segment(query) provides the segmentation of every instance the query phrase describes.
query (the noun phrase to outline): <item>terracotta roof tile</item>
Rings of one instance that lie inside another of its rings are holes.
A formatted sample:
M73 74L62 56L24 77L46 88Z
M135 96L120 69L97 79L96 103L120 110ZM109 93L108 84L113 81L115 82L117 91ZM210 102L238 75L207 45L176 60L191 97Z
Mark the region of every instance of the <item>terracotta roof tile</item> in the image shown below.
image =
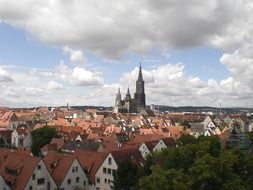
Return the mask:
M82 167L86 173L91 183L92 182L94 185L95 181L95 175L97 171L105 159L107 157L108 153L94 152L87 151L79 149L77 149L74 154L80 163Z
M71 166L75 159L76 158L72 155L70 155L59 153L49 152L43 159L48 169L57 185L60 185L64 179Z
M14 189L24 189L29 179L33 173L34 170L38 164L41 159L39 158L28 155L27 152L13 151L13 152L9 150L4 149L0 149L0 175L7 181L12 182L11 188ZM12 170L14 172L18 172L18 175L11 175L11 173L8 173L8 170Z

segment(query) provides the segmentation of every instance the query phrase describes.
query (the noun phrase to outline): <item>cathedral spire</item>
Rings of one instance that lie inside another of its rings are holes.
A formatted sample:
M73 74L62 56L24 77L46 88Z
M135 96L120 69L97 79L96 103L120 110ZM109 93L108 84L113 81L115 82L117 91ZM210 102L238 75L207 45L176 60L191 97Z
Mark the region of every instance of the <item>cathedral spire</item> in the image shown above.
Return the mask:
M141 61L140 63L139 70L138 81L143 81L142 70Z
M127 93L128 94L130 94L130 91L128 86Z

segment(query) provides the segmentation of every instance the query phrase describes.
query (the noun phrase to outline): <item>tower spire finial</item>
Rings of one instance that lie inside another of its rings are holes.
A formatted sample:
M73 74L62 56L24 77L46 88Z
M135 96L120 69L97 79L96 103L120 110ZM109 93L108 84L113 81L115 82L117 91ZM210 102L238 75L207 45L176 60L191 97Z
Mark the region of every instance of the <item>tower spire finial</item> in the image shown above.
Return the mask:
M129 86L128 85L127 94L130 94Z
M143 81L142 70L141 63L140 61L139 72L138 77L138 81Z

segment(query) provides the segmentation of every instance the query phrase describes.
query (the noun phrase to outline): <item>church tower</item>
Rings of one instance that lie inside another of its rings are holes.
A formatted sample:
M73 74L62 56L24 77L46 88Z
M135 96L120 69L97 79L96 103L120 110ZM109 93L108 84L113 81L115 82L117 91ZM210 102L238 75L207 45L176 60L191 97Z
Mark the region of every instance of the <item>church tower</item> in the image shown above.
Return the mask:
M144 83L143 77L142 74L142 69L141 64L140 62L139 71L138 78L136 82L136 91L134 95L135 102L137 111L138 113L141 109L145 108L146 104L145 100Z
M130 92L129 87L128 87L125 99L124 98L125 102L125 106L127 110L128 113L132 112L132 101Z
M121 100L122 102L121 97L121 95L120 88L118 88L118 94L117 92L115 101L114 112L117 113L118 113L122 106Z

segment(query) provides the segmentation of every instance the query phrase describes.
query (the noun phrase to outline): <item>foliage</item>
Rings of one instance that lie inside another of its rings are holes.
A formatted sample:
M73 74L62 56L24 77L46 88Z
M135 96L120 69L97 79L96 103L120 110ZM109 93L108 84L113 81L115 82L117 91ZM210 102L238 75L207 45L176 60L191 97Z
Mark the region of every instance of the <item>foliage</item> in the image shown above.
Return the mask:
M193 144L197 143L197 139L191 135L184 135L180 137L177 141L178 144L181 145Z
M139 170L137 166L129 160L127 160L122 162L121 162L118 167L118 169L114 174L114 185L113 189L116 190L133 190L137 189L138 180L139 176Z
M33 130L31 134L32 134L32 153L36 156L40 154L40 149L45 145L49 143L53 139L51 138L57 137L56 129L54 128L47 127L43 127L38 129Z
M191 124L186 120L184 120L180 122L180 125L184 127L184 129L191 128Z
M151 171L150 175L142 176L139 181L139 189L152 190L158 189L165 190L214 190L248 190L253 189L253 157L249 153L236 149L222 150L219 141L216 137L199 137L198 139L194 139L188 136L183 136L179 141L179 147L165 150L158 154L154 155L152 159L154 163L151 167ZM162 157L164 163L160 163Z

